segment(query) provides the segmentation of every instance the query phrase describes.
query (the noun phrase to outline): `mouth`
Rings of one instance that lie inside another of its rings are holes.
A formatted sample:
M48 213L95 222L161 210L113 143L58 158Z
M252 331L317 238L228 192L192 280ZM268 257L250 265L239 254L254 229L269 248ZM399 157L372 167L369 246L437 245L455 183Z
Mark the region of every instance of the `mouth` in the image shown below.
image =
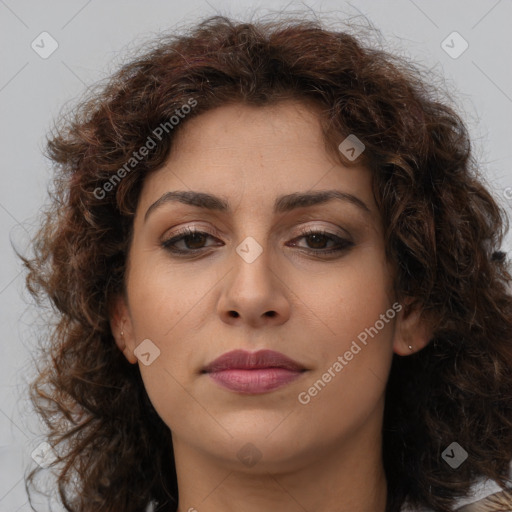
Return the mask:
M242 350L235 350L224 354L203 368L201 373L206 374L221 386L232 391L245 394L259 394L268 392L282 387L301 377L307 370L304 366L281 353L269 350L262 350L252 353Z

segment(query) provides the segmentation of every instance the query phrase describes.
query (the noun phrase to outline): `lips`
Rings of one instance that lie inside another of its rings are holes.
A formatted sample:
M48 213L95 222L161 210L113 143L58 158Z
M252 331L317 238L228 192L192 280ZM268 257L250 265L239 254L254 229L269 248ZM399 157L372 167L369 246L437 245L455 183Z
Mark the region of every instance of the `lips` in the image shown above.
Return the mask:
M306 369L303 366L291 359L281 353L269 350L262 350L252 353L242 350L235 350L224 354L212 362L203 369L203 372L208 373L234 369L249 370L253 370L267 368L281 368L293 371L301 371Z
M282 354L271 350L262 350L253 353L242 350L235 350L224 354L207 365L202 371L223 387L240 393L255 394L264 393L281 387L300 377L307 370L304 366Z

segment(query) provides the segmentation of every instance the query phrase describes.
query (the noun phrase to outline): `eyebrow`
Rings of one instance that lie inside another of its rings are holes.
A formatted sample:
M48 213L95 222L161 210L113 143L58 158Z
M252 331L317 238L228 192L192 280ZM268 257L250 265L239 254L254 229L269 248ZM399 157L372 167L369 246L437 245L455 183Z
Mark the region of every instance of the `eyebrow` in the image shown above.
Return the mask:
M324 191L300 192L279 196L275 201L273 209L274 214L289 212L295 209L308 207L326 203L333 200L340 200L356 206L367 214L372 214L367 205L359 198L351 194L337 190L322 190ZM225 213L230 213L231 209L228 202L221 198L208 193L192 191L171 191L164 194L150 206L145 213L144 221L146 221L151 212L163 205L167 203L177 202L209 210L217 211Z

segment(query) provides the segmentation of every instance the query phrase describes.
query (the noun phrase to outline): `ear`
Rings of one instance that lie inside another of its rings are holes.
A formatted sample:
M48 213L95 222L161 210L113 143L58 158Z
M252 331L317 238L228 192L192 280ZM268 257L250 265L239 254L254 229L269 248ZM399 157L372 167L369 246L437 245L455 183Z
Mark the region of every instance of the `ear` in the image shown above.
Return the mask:
M112 333L118 347L125 356L128 361L133 364L137 363L137 358L134 354L135 344L135 339L133 333L133 327L126 302L125 297L121 294L116 296L110 308L109 319Z
M403 307L398 311L395 327L395 332L393 346L393 351L397 354L403 356L411 355L424 348L430 341L433 335L433 329L425 317L421 315L421 309L419 304L414 302L414 298L407 298L401 306Z

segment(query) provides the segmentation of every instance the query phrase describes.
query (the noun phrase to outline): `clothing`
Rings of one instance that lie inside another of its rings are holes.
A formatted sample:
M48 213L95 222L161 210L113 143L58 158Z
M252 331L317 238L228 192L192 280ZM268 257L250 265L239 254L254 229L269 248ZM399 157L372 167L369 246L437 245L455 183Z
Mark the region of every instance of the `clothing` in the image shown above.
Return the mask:
M488 502L487 498L503 491L503 489L495 482L491 480L480 478L471 486L470 491L467 496L458 500L455 505L454 510L462 512L480 512L495 511L504 511L508 510L501 507L494 508L490 505L487 507L483 506ZM421 508L412 508L406 502L399 512L433 512L432 509L423 507ZM512 505L509 510L512 512Z

